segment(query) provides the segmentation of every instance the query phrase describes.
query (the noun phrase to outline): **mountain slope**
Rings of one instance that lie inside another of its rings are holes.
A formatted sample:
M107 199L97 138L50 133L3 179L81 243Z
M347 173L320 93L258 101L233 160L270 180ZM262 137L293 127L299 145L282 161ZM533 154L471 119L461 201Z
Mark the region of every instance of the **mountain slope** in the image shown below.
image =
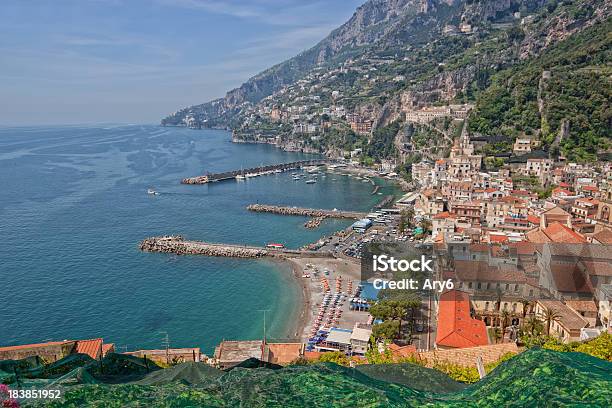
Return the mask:
M466 110L475 107L469 115L470 131L491 142L483 149L485 155L508 155L515 137L534 137L550 155L565 154L570 160L591 161L611 148L609 130L612 125L610 109L610 25L612 2L598 0L370 0L358 9L351 19L314 47L257 75L221 99L184 109L162 120L162 124L195 127L224 127L233 130L235 141L272 143L285 149L346 156L350 150L361 149L364 164L393 158L403 162L419 155L434 158L447 155L449 143L461 128L461 116L422 123L408 118L410 112L450 105Z

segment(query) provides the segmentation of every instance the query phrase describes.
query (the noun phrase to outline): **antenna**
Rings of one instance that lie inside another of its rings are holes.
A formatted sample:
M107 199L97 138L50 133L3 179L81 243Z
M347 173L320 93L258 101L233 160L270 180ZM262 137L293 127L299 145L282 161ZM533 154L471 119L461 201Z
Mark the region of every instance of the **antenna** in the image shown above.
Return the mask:
M169 364L169 355L170 341L168 333L165 331L159 332L165 336L162 339L162 346L165 348L166 352L166 363Z
M261 309L257 311L263 313L263 339L264 345L266 342L266 313L272 311L269 309Z

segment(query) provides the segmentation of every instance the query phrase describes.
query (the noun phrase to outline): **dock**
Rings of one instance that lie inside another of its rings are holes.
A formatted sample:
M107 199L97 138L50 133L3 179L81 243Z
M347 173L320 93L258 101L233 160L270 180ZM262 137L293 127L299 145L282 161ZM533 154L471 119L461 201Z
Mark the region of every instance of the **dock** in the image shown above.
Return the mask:
M331 257L330 252L305 250L297 250L285 248L272 248L244 245L213 243L186 240L181 235L176 236L165 236L148 238L140 242L139 247L141 251L148 252L171 253L179 255L199 255L219 257L250 258L277 257L285 258L290 257L315 257L320 258Z
M263 212L277 214L281 215L302 216L321 218L361 219L366 217L367 213L362 212L338 210L331 210L307 208L283 206L256 204L247 205L247 210L254 212Z
M276 164L244 169L236 170L220 173L210 173L200 176L186 178L181 181L182 184L205 184L228 180L236 179L238 177L248 178L268 174L293 170L308 166L320 166L330 163L330 160L324 159L318 159L314 160L306 160L287 163Z

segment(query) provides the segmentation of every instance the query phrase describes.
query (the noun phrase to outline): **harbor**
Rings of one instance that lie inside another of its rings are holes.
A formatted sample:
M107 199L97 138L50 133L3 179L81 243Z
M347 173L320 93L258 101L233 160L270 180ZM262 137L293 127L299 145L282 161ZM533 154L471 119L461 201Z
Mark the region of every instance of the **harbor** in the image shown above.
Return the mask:
M218 173L211 173L199 176L189 178L185 178L180 182L183 184L192 184L190 185L205 184L229 180L243 180L254 177L298 169L308 166L321 166L330 163L330 161L325 159L318 159L314 160L306 160L255 167Z

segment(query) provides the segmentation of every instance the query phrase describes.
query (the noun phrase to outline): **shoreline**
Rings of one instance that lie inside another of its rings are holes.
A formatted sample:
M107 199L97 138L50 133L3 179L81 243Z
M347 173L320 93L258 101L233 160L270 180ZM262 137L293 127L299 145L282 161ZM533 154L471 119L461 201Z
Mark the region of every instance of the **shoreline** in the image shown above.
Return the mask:
M321 304L324 295L324 291L318 281L319 277L312 275L312 270L316 268L320 270L329 269L329 275L325 276L330 282L340 276L346 285L350 280L354 291L360 281L360 264L349 259L339 258L318 258L292 257L282 260L291 266L292 274L302 289L302 300L300 310L296 315L295 323L291 326L291 333L296 340L303 343L307 342L316 317L317 309ZM367 315L362 312L349 311L347 302L344 314L334 326L345 328L353 328L355 322L365 322ZM302 278L304 274L312 276L310 278Z

